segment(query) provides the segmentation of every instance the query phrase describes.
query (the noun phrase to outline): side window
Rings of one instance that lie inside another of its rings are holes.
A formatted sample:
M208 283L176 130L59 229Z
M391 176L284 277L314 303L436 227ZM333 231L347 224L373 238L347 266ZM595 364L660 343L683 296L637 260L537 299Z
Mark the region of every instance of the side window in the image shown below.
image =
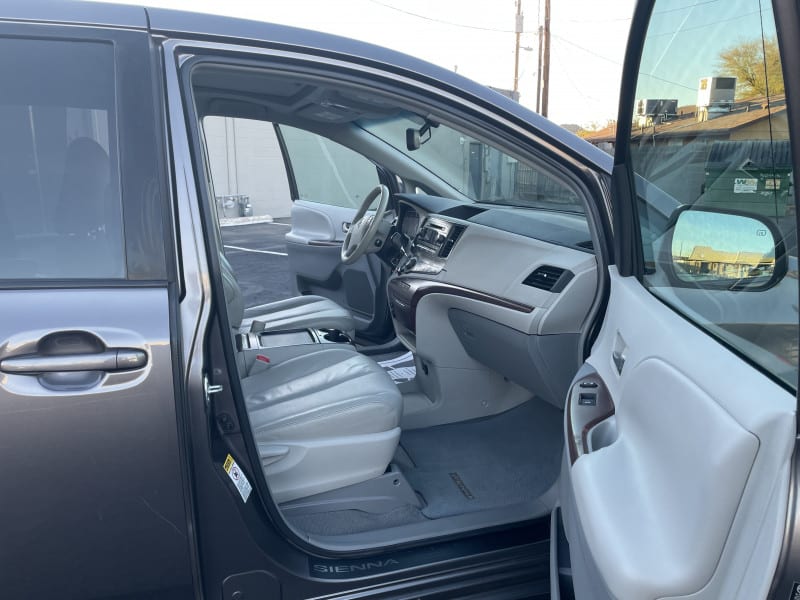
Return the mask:
M94 42L30 40L0 38L0 77L4 83L0 88L0 262L0 279L122 278L126 276L116 130L114 52L112 44Z
M792 387L796 386L798 358L797 251L792 164L780 57L771 6L758 0L735 0L725 6L730 18L721 19L714 3L687 3L682 0L658 0L654 7L641 60L633 119L631 156L636 178L645 265L644 283L652 293L769 373Z
M281 131L294 175L299 199L338 207L359 208L367 194L380 183L377 170L374 164L358 153L335 142L310 132L287 126L280 126Z
M289 217L291 208L291 199L286 171L275 129L271 122L251 119L217 116L205 116L203 120L203 129L218 214L222 218L268 215L275 218Z

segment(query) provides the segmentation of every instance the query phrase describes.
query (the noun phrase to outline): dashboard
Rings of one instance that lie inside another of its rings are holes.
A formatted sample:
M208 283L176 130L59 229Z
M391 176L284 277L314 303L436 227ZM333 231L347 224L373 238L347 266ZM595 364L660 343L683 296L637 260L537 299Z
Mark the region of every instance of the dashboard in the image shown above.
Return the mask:
M398 194L399 215L398 228L407 242L406 255L395 264L398 273L438 273L444 270L447 260L469 225L474 224L487 229L516 235L549 244L574 249L580 252L593 254L593 246L585 217L578 214L508 206L472 205L439 197L419 194Z
M451 378L463 378L488 367L489 373L497 373L558 405L566 397L567 373L578 369L580 331L592 306L597 290L597 264L585 216L531 208L468 204L434 196L398 194L398 228L405 238L404 251L398 255L387 289L390 311L399 340L430 367L432 386L448 386Z

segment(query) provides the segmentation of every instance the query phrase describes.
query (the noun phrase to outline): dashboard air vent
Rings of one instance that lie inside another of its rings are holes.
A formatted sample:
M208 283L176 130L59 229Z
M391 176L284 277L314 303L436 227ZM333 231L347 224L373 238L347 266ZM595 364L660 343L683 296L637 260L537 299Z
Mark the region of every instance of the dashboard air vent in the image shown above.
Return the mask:
M457 225L453 225L439 253L440 258L444 258L448 257L456 243L466 228L465 226Z
M527 277L523 280L523 284L536 288L555 293L560 292L573 277L573 273L565 269L548 265L543 265L538 267Z

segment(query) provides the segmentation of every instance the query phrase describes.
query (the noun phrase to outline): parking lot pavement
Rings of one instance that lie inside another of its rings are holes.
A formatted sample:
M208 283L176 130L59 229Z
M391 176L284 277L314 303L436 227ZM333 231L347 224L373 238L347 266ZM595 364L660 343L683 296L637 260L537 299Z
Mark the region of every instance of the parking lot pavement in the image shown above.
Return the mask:
M226 227L221 229L225 253L234 270L245 300L245 306L252 306L290 297L296 294L294 283L289 275L285 241L284 237L291 226L285 221L270 223L260 223Z

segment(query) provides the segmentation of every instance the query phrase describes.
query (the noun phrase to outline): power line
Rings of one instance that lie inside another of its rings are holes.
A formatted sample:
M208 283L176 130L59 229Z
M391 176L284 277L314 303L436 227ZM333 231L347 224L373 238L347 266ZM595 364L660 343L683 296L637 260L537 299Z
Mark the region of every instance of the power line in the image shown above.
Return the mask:
M565 19L564 21L575 23L605 23L627 21L631 20L632 16L624 17L604 19ZM720 0L706 0L697 3L653 12L653 15L669 13L696 7L697 6L718 2Z
M573 42L557 34L552 34L554 38L556 38L589 54L595 57L606 61L619 66L622 66L622 63L618 61L604 56L596 53L595 51L588 49Z
M553 35L558 39L583 51L595 57L609 62L618 66L622 66L621 62L614 60L598 54L595 52L577 44L561 36ZM650 73L639 72L639 76L647 76L660 81L688 89L696 92L696 87L690 86L663 78Z
M759 14L763 11L756 10L725 19L717 20L713 22L686 28L682 28L676 31L672 31L656 33L648 33L648 38L658 37L662 37L676 33L682 33L706 28L718 25L718 24L733 21L756 14Z
M595 97L588 95L582 91L578 85L574 81L569 73L569 69L565 69L563 64L560 58L557 53L552 54L561 68L561 72L565 77L571 85L574 90L582 97L586 100L591 100L598 103L602 103L603 101Z
M378 0L368 0L377 5L411 16L428 21L450 26L474 30L502 33L517 33L512 29L506 29L492 28L461 23L458 23L426 16L421 14L406 10ZM533 31L523 31L520 33L536 33Z

